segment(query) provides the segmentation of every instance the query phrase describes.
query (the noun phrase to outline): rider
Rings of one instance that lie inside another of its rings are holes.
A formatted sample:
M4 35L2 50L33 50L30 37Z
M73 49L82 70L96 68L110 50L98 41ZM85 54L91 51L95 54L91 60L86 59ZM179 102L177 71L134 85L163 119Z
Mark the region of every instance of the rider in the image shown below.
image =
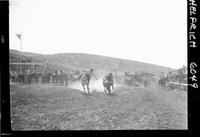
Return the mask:
M94 77L96 80L97 78L94 73L94 69L90 69L90 71L84 72L80 75L78 79L81 79L81 83L84 90L85 92L85 85L87 88L88 94L90 92L89 83L91 77Z
M108 81L113 83L113 74L111 73L107 73L109 74L105 76L106 80L108 80Z
M80 75L78 79L80 79L82 76L83 75L85 74L89 82L90 80L90 78L93 77L96 79L97 79L96 75L94 73L94 69L90 69L90 71L85 72Z

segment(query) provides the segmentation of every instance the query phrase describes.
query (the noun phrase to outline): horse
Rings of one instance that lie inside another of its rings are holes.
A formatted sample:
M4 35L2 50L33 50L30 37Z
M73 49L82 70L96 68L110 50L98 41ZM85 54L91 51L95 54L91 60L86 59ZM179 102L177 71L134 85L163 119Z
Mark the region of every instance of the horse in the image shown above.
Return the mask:
M114 91L114 82L112 73L109 73L109 75L104 76L103 80L103 84L104 92L106 92L110 94L112 92L110 91ZM112 86L112 90L111 89Z
M110 93L112 92L110 91L114 91L114 87L113 82L106 79L104 79L103 82L104 92ZM112 90L111 89L112 86Z
M56 84L58 84L60 81L60 73L62 73L58 70L55 70L52 74L52 82Z
M18 75L18 80L19 82L23 82L24 84L25 79L24 75L21 71Z
M18 76L17 72L12 71L11 73L10 71L10 81L13 82L17 82L17 78Z
M88 75L85 73L80 76L81 82L81 84L85 93L89 93L90 92L89 83L90 79ZM86 86L87 90L85 88Z
M166 77L164 78L159 79L158 84L159 82L159 85L162 89L162 87L166 87L166 84L169 83L169 78Z
M64 85L68 85L68 74L63 72L61 74L57 75L57 83Z
M81 84L83 88L85 94L86 93L90 93L89 82L92 75L96 80L97 78L93 72L95 70L92 69L91 68L89 72L85 72L81 74L80 75L78 78L79 79L81 79ZM86 86L87 90L85 88Z
M56 83L57 81L57 72L56 71L52 73L52 83Z
M35 72L34 72L30 74L31 82L38 82L39 74Z

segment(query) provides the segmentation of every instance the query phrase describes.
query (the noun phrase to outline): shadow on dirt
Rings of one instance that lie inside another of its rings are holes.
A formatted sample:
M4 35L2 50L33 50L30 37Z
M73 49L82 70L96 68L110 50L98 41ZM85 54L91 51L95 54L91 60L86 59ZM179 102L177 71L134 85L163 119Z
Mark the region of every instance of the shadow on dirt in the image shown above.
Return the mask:
M106 93L107 96L119 96L115 93Z

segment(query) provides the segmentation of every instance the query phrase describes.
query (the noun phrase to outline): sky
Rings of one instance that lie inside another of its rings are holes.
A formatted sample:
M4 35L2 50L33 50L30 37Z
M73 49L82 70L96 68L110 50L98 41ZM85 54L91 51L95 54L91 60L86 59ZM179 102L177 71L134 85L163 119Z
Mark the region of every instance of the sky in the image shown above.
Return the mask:
M121 0L10 0L11 5L9 10L10 26L10 49L20 50L20 40L16 37L16 33L22 33L22 51L46 54L63 53L84 53L108 56L160 65L177 69L187 64L187 0Z

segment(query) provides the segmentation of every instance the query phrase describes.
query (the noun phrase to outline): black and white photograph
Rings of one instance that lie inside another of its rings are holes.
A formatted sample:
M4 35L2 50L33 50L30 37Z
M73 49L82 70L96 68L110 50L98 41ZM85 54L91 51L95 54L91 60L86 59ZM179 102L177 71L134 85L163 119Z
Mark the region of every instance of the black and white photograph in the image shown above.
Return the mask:
M187 60L188 56L187 52L188 48L187 37L187 0L145 0L141 1L135 0L9 0L9 65L10 111L11 131L69 131L73 130L77 131L98 130L102 131L107 130L188 130L188 64Z

